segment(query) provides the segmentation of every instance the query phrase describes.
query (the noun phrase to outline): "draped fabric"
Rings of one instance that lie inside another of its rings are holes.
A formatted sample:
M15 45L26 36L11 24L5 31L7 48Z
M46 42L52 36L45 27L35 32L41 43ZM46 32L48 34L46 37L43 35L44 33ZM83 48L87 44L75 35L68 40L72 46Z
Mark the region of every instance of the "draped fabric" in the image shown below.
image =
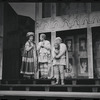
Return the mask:
M66 65L64 66L68 67L68 53L66 45L63 43L61 43L60 46L60 53L58 54L62 55L60 57L60 65Z
M51 57L50 52L50 42L46 40L42 42L39 42L37 47L38 51L38 58L40 63L46 63L50 62L50 55ZM42 49L41 46L43 43L44 47Z
M20 73L24 74L28 74L29 75L35 74L35 73L37 70L37 54L36 47L35 43L31 43L28 41L27 41L24 48L22 56L22 62L21 69ZM33 45L33 48L28 51L26 49L26 45L28 47L32 46L30 45Z
M56 54L55 50L56 52L55 48L53 48L52 53L53 61L53 65L59 65L60 63L60 59L57 59L55 58Z
M51 53L50 48L51 50L50 46L51 48L50 42L48 40L44 40L44 41L39 42L37 47L38 53L38 61L40 66L41 78L47 78L48 76L48 71L50 66L49 66L51 62Z

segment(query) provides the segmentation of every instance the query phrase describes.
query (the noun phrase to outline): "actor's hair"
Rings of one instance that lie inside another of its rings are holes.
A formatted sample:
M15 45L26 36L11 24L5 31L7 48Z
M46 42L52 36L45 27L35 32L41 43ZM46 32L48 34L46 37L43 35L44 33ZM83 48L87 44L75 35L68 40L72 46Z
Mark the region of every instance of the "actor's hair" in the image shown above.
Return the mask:
M46 39L46 35L45 34L42 34L39 36L43 38Z

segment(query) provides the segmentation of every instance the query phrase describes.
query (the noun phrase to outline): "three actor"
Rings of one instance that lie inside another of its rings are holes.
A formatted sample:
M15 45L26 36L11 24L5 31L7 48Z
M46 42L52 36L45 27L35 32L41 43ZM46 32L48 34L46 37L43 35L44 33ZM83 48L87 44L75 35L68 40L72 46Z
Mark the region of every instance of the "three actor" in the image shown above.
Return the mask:
M47 39L46 41L46 36L45 34L41 34L40 37L40 41L37 45L37 48L36 45L34 42L34 33L32 32L28 32L27 34L28 40L25 44L23 51L22 60L22 64L20 73L23 74L24 77L33 78L34 78L34 74L36 73L38 69L38 64L39 66L39 68L42 80L43 79L48 79L48 76L49 70L48 70L50 66L49 66L51 62L52 63L53 67L52 66L53 70L53 77L56 78L56 83L54 84L57 84L62 83L60 84L64 85L64 68L68 67L68 53L66 45L63 42L62 44L62 39L59 37L56 38L55 41L53 48L52 53L51 52L51 46L49 41ZM52 56L52 58L51 58L51 54ZM51 61L51 59L52 59L52 62Z

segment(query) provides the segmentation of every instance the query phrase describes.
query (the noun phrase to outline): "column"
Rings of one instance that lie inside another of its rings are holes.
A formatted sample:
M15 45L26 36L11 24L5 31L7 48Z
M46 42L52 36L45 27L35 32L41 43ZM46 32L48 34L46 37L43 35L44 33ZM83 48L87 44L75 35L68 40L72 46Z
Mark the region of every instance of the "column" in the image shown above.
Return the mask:
M51 3L51 17L53 19L56 17L56 3ZM54 45L54 41L56 37L56 31L53 30L51 30L51 52ZM51 71L51 78L53 76L53 68L52 68L52 71ZM53 67L53 66L52 66Z
M51 18L54 19L56 18L56 3L51 3ZM51 36L52 46L53 48L55 37L56 39L56 31L55 30L51 30Z
M3 6L4 8L3 3L0 3L0 80L2 80L2 75L3 63L3 16L4 18L3 13Z
M35 3L35 40L37 44L38 42L38 38L39 40L38 35L36 24L38 20L42 18L42 3Z
M89 78L93 78L93 56L92 43L92 31L90 26L87 22L87 47L88 61L88 74ZM88 20L90 19L91 7L91 3L87 3L87 8Z
M38 34L40 33L37 32L37 28L36 24L38 20L42 18L42 3L35 3L35 41L37 45L39 37ZM38 79L39 77L39 71L35 74L35 78Z

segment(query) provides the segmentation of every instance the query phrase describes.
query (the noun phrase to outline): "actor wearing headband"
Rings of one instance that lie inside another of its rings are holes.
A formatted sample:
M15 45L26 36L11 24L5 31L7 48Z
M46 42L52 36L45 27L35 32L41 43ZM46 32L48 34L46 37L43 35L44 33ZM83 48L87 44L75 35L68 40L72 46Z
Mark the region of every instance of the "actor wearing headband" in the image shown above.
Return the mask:
M20 73L24 75L23 76L28 78L31 79L29 78L34 78L34 75L37 70L37 56L36 45L34 41L34 33L32 32L28 32L27 35L28 40L25 44L22 56L22 64Z

